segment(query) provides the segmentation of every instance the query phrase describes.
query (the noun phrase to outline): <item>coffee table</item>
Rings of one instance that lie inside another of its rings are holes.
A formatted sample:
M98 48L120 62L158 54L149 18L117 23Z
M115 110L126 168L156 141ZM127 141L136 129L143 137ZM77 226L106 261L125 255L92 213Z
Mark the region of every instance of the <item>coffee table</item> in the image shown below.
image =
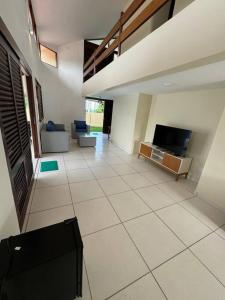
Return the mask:
M87 133L81 133L79 134L78 135L78 143L80 147L95 147L96 145L96 137L91 135Z

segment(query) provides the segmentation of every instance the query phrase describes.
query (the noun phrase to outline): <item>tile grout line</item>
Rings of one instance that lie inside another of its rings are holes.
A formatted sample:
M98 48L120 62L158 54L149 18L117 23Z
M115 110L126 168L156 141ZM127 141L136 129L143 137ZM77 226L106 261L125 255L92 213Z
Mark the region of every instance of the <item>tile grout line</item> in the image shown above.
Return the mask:
M44 212L56 209L65 207L70 206L72 206L73 203L72 202L67 204L51 207L52 208L47 208L43 210L33 211L35 212L30 212L30 215L34 215L35 214Z
M166 296L164 292L155 277L153 273L153 271L159 267L160 265L155 268L151 271L146 262L135 243L130 235L126 229L123 222L112 205L112 204L109 199L107 194L104 191L101 186L100 186L107 199L111 206L114 211L121 222L121 226L122 224L124 228L127 233L141 256L147 267L151 273L161 290L165 296ZM190 247L194 245L195 243L188 247L179 237L155 212L156 211L152 211L159 220L173 233L184 246L184 249L166 261L161 264L162 265L179 255L181 253L187 250L189 250L192 254L192 252L190 249ZM221 282L208 268L198 259L203 266L214 276L217 281L223 285ZM132 187L126 183L124 179L119 174L118 178L119 176L127 186L128 185L133 192L136 189L132 189ZM195 195L192 195L194 196L175 203L170 206L180 203L179 202L185 201L189 199L191 199L195 197ZM211 231L207 236L213 233ZM196 243L200 241L201 239L196 242ZM206 236L202 238L203 240ZM169 194L168 196L171 198ZM144 202L143 198L142 201ZM163 191L162 191L163 193L165 192ZM150 211L149 215L151 213Z
M72 194L69 182L69 180L67 172L65 172L66 174L67 182L70 195L70 198L73 209L74 214L74 218L76 216L75 211L75 209L73 203ZM63 155L63 160L65 166L65 162L64 157Z
M183 208L194 217L199 220L202 224L206 225L212 232L202 238L189 246L181 252L181 253L189 249L189 250L208 271L223 285L218 279L208 268L189 248L213 233L215 233L221 238L222 238L216 231L223 226L224 226L224 224L212 231L212 229L204 223L197 217L194 215L187 209L180 204L180 203L191 199L197 196L193 194L193 197L186 199L183 200L170 205L168 206L172 206L177 204ZM143 215L138 216L132 219L121 221L121 223L110 226L110 227L117 226L120 224L125 228L124 223L151 213L154 213L160 220L162 222L166 225L170 231L172 231L175 236L186 246L184 243L167 224L163 221L161 219L155 212L164 208L169 207L167 206L159 209L150 211L150 212ZM94 175L98 184L102 190L105 196L110 204L112 208L115 212L120 221L121 220L119 216L117 214L109 199L109 195L105 194L104 190L103 190L98 181L99 179ZM131 191L133 191L144 203L146 205L151 209L153 209L151 207L147 205L143 199L136 193L135 189L131 189L133 188L129 186ZM106 162L116 173L118 172L114 169L112 165L110 165ZM120 177L127 184L123 179L124 178L121 177L125 175L119 175L119 174L116 176ZM88 169L93 173L90 166L88 164ZM144 177L141 173L136 170L134 171ZM154 270L161 266L160 265L151 271L150 269L150 273ZM69 170L65 170L66 175L68 181L67 171ZM132 238L131 238L129 234L128 234L133 243L135 244ZM73 208L74 210L74 204L73 199L72 202ZM110 228L108 227L98 231L100 231ZM137 249L143 260L145 261L140 253L138 249ZM125 160L124 163L130 165ZM110 298L114 295L109 296L111 297L105 298L108 299ZM35 181L35 187L36 185L37 178ZM116 193L118 194L125 193L123 192L119 192L121 193ZM93 200L95 199L88 199L90 200L86 200L86 201ZM85 202L83 201L79 201L81 202L76 202L78 203ZM91 289L89 284L90 293L91 293ZM145 276L149 273L145 274L141 278ZM134 283L130 283L128 286L133 284ZM190 192L188 189L184 188L184 189L189 191ZM67 185L70 185L69 181ZM153 184L157 186L159 184ZM157 281L156 279L155 279L158 285L159 285ZM119 291L114 294L121 292ZM34 192L35 190L37 188L34 188ZM176 256L180 254L179 252ZM163 264L167 262L167 261L163 263L161 264ZM136 280L137 282L140 278ZM126 288L125 286L122 290ZM130 174L134 174L135 173L130 173ZM72 195L71 194L71 199L72 199ZM32 199L33 201L33 197L32 195ZM86 268L86 272L87 274L87 270ZM135 247L137 248L136 244ZM168 259L171 260L172 258ZM86 157L85 160L87 160ZM95 198L96 199L100 197ZM63 159L64 161L64 156ZM112 178L114 177L109 177ZM75 209L74 212L75 214ZM95 233L90 233L93 234Z
M104 298L104 300L108 300L115 296L115 295L119 294L119 293L127 288L140 280L145 277L151 274L151 272L148 272L145 274L133 281L129 284L128 284L124 287L119 290L113 294L106 298Z
M185 199L185 200L178 203L177 204L184 209L194 217L200 222L208 228L213 232L215 230L213 229L207 224L205 223L207 222L202 221L199 217L192 213L192 211L188 210L184 205L183 207L181 203L187 201L188 201L194 198L193 196L193 198ZM221 226L225 225L225 222L223 225L219 226L218 227L216 230L220 227L223 227Z
M198 260L215 278L223 287L224 285L210 269L195 255L191 249L191 247L198 243L202 240L211 235L215 232L213 231L210 232L210 233L203 237L199 240L192 244L188 246L187 246L179 236L165 223L163 219L161 219L154 211L154 213L163 224L176 236L185 247L185 249L179 253L175 255L171 258L169 259L165 262L153 269L154 270L158 268L162 265L171 260L177 256L181 253L187 250L189 250Z
M83 254L84 265L87 279L87 282L90 294L91 300L93 299L92 293L91 289L90 282L87 271L87 269L84 256ZM67 172L66 173L67 179L70 193L71 201L72 201L72 205L74 213L75 218L76 216L76 214L74 205L73 201L72 194L69 182L69 180ZM83 283L82 285L82 290L83 288ZM64 156L63 159L64 161Z
M164 295L167 300L168 300L168 299L162 288L159 284L149 267L147 263L139 250L136 244L130 235L125 226L122 222L121 224L123 227L128 236L135 247L137 251L142 259L147 268L155 280L159 288ZM114 208L111 203L107 195L104 191L103 189L102 189L108 201L115 213L119 219L120 220L121 220L119 216Z

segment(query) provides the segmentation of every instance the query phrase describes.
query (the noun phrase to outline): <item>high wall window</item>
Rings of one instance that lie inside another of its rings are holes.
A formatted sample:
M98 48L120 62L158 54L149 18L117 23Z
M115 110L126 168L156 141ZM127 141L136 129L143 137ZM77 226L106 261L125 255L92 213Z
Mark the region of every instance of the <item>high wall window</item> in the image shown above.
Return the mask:
M57 53L54 51L40 44L40 51L41 57L41 61L50 65L54 67L57 67Z

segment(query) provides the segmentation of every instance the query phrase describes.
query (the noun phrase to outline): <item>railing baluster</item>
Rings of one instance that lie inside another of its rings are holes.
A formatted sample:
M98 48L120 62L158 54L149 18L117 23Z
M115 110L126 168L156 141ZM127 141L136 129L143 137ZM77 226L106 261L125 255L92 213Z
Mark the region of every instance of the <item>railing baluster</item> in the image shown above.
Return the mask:
M84 67L84 79L93 69L94 75L96 72L96 66L109 56L118 46L118 55L121 55L121 46L124 41L131 36L134 32L154 15L161 8L168 2L171 0L154 0L144 8L136 18L123 30L124 25L134 14L138 9L146 0L134 0L128 8L124 14L122 11L119 21L115 24L113 28L101 44L95 51L85 64ZM174 7L174 0L172 0L169 15L171 17L172 12ZM118 31L120 33L110 45L111 39L115 36ZM108 48L105 46L108 45Z

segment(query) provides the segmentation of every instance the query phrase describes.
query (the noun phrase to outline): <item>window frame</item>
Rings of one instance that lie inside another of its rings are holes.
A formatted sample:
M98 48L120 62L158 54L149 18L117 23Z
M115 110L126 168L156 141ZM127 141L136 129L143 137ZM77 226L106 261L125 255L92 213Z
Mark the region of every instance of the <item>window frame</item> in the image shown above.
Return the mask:
M39 42L40 56L41 62L46 64L52 67L57 68L58 68L58 55L56 51L46 46ZM41 46L49 50L55 54L56 60L56 66L55 66L43 61L41 55Z
M30 17L32 27L34 34L35 37L38 45L39 45L39 44L38 40L39 42L37 31L37 27L35 18L32 4L31 0L28 0L28 5Z

